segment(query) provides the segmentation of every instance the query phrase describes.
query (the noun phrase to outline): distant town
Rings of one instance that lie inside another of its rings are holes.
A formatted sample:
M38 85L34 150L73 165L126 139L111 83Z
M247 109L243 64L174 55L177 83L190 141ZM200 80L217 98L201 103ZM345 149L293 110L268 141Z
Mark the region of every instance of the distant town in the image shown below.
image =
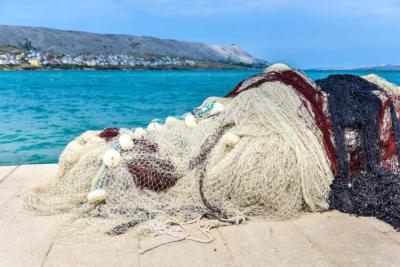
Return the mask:
M202 68L206 69L213 68L243 68L247 66L217 62L209 62L201 61L185 58L166 56L159 56L137 57L126 55L80 55L76 56L64 55L58 55L34 50L4 49L0 49L0 70L21 70L25 69L29 70L44 69L189 69Z

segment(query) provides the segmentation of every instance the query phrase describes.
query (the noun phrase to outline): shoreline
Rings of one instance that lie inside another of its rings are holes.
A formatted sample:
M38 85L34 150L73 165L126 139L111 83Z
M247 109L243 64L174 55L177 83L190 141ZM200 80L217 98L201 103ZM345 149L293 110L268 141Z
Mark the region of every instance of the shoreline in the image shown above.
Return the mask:
M24 66L4 67L0 66L0 72L6 72L29 71L253 71L251 70L258 71L256 70L262 71L266 67L252 67L234 66L212 67L175 67L177 66L171 67L117 67L119 66L111 67L89 67L85 66L63 67L44 67ZM400 70L384 69L356 69L352 70L348 69L326 69L322 70L314 69L300 69L301 71L314 72L333 72L337 73L366 72L370 73L375 71L384 72L399 72Z
M185 69L183 68L173 69L157 68L153 68L145 69L147 68L139 69L90 69L86 68L76 69L67 69L53 68L31 69L1 69L0 67L0 72L14 72L33 71L37 72L44 71L50 71L48 72L55 71L111 71L109 72L116 71L250 71L254 70L254 71L258 70L261 71L264 69L260 68L206 68L189 68Z
M241 65L221 64L215 63L217 64L207 64L195 66L150 66L148 67L142 66L81 66L77 65L49 66L18 65L6 65L0 66L0 71L40 71L47 70L45 71L57 70L55 71L64 70L80 70L95 71L99 70L116 71L156 70L263 70L266 66L249 66Z

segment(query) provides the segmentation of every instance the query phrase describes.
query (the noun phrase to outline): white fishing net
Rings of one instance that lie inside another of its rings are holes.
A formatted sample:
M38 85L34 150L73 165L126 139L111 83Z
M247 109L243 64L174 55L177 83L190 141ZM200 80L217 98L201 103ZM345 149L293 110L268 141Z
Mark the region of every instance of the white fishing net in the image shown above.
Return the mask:
M398 96L400 95L400 92L399 87L394 84L375 74L369 74L361 77L363 78L370 82L387 91L388 92Z
M107 141L99 136L99 132L88 131L70 143L60 157L58 174L49 185L38 187L35 193L27 199L26 204L29 208L43 214L69 213L75 220L74 228L82 227L104 231L114 234L123 233L129 228L166 214L182 222L189 221L204 215L224 221L233 220L238 217L258 216L270 219L285 219L295 216L302 211L319 211L328 208L327 199L333 177L321 139L321 135L310 113L293 88L280 82L265 82L232 98L208 98L195 112L195 117L188 116L185 120L169 119L164 125L153 122L145 133L120 128L117 136ZM98 202L88 203L88 194L95 191ZM213 110L218 102L219 110ZM114 151L104 156L107 151Z

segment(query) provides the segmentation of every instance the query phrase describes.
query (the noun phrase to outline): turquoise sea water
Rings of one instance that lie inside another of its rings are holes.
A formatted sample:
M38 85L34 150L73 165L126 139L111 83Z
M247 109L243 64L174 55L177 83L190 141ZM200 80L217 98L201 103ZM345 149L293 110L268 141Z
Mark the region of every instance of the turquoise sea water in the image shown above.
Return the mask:
M238 82L258 72L256 71L18 71L14 72L0 72L0 165L7 165L41 163L55 163L65 144L84 131L90 129L98 130L107 127L132 127L145 126L154 118L164 118L169 115L179 115L189 111L198 105L208 96L222 96L229 92ZM322 78L334 73L349 73L364 75L371 72L305 71L313 79ZM385 71L376 73L392 82L400 84L400 72Z

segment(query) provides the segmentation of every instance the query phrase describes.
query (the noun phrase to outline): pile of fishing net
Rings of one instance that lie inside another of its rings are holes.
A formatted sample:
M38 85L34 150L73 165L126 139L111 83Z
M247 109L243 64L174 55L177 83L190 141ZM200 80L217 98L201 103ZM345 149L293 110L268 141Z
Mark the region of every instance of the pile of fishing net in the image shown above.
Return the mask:
M106 129L101 132L86 132L68 145L60 157L59 171L52 184L37 189L37 193L29 197L26 204L36 211L44 214L65 213L75 214L78 219L93 222L84 222L111 233L120 233L131 227L166 214L184 223L203 216L227 222L237 221L249 216L260 216L272 219L284 219L293 217L303 210L318 211L328 209L329 186L333 178L323 145L320 132L313 119L312 113L304 103L303 97L290 85L277 80L258 84L256 77L245 82L224 98L209 98L199 107L181 117L168 117L165 122L154 121L145 129ZM312 88L312 82L296 71L290 71L299 79L299 83ZM251 90L238 91L253 86Z
M397 191L400 186L396 172L398 168L397 149L397 115L397 87L375 76L366 77L372 81L353 76L340 76L319 81L315 84L302 73L281 64L274 64L261 73L241 82L226 97L210 97L190 113L151 122L146 129L108 128L100 132L88 131L69 143L60 157L58 174L50 184L39 187L26 201L27 207L41 214L67 213L74 218L74 227L82 227L104 231L110 234L120 234L137 225L161 230L160 223L168 221L183 224L205 218L224 223L237 223L247 218L286 219L294 217L305 211L325 211L330 206L348 212L357 213L360 209L346 209L348 202L365 204L358 197L371 188L362 183L369 177L366 173L385 178ZM340 103L341 93L332 92L337 87L343 88L344 103ZM357 186L348 187L354 175L359 175ZM392 198L395 204L400 203L398 194ZM362 100L358 93L367 95L368 100ZM355 101L346 99L355 95ZM368 85L364 93L364 83Z
M333 183L329 201L331 209L336 209L352 214L375 217L391 224L395 229L400 230L400 177L399 173L400 151L400 127L399 123L400 101L400 88L375 75L360 77L349 75L332 75L327 78L315 81L317 85L328 94L327 100L330 114L337 163L336 178Z

